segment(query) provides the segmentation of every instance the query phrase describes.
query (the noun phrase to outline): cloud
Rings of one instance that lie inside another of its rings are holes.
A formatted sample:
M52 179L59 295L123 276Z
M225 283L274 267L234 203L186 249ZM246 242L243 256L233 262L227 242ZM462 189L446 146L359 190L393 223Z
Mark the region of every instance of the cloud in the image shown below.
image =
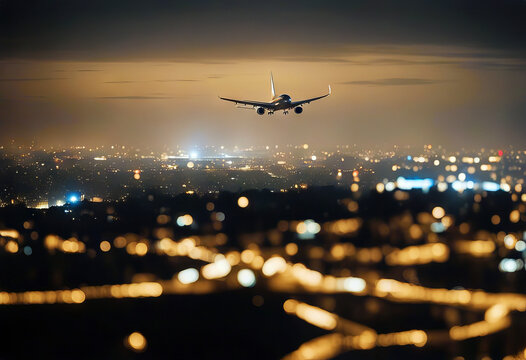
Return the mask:
M363 65L411 65L409 66L416 65L458 65L460 61L446 60L413 60L390 58L379 58L381 59L376 59L360 63ZM357 62L356 65L361 64Z
M472 61L466 61L460 65L467 68L476 69L486 70L509 71L526 71L526 63L513 63L501 62L493 61L495 62L485 61L478 61L480 62Z
M445 81L441 80L426 79L416 78L388 78L384 79L372 80L352 81L342 82L339 84L352 85L361 85L384 86L393 86L416 85L426 85L439 83Z
M340 63L344 64L353 63L359 63L359 62L347 59L336 57L326 57L306 56L289 56L285 57L276 57L272 59L274 60L288 62L303 62L326 63Z
M63 80L67 79L69 78L0 78L0 82L25 82L44 81Z
M96 99L117 100L159 100L172 99L172 97L154 96L107 96L103 97L96 97Z
M76 71L79 72L99 72L104 70L92 69L80 69Z
M171 79L167 79L165 80L147 80L143 81L133 80L128 80L110 81L106 81L103 83L110 84L128 84L132 83L149 82L196 82L201 80L187 79L177 79L169 80Z
M160 80L153 80L156 82L196 82L201 80L191 79L162 79Z

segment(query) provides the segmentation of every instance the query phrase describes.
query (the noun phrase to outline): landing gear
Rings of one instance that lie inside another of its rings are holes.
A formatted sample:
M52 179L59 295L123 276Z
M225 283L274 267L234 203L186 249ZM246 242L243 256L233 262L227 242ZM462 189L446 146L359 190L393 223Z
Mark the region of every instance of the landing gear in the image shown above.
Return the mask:
M286 114L284 115L288 114L288 111L284 111L283 114Z
M268 114L268 115L272 115L275 113L273 111L269 111Z

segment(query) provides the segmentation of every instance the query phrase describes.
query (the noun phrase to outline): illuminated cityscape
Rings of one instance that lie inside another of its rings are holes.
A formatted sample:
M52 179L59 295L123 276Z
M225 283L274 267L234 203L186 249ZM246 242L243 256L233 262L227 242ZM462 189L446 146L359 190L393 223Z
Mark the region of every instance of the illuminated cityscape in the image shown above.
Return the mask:
M2 205L22 203L34 208L44 208L78 202L84 199L94 202L111 201L123 201L131 197L147 194L176 195L183 193L201 195L217 193L221 191L238 191L250 189L264 189L283 192L315 186L348 186L353 190L374 188L378 191L392 191L397 187L404 190L416 188L427 190L435 185L440 192L450 188L458 192L470 190L522 192L526 167L526 150L481 149L474 151L449 151L439 146L426 145L420 149L395 147L388 151L362 149L354 145L344 145L314 148L308 144L297 145L225 148L225 146L155 151L119 145L91 148L83 146L63 149L24 147L0 147L0 158L5 186L1 190L0 201Z
M97 338L120 357L135 353L150 356L185 354L208 358L212 353L195 349L195 339L169 348L164 342L175 314L165 319L143 306L161 310L181 302L195 318L184 316L179 334L207 322L212 331L223 332L221 322L236 322L222 334L211 335L223 342L247 326L257 339L280 328L272 338L278 345L261 351L261 358L326 359L342 356L382 356L456 358L524 358L523 324L526 296L519 285L526 279L526 195L523 191L526 151L483 149L471 152L453 152L426 144L422 149L395 148L391 151L367 151L350 145L324 150L306 144L243 149L207 148L153 152L113 145L109 148L38 149L18 147L2 148L2 179L3 193L0 215L4 229L0 231L4 273L0 303L5 306L79 306L85 314L111 311L129 318L128 310L117 310L111 302L124 301L133 308L142 308L148 316L107 331L75 340L62 329L48 328L75 343ZM220 357L244 357L264 340L243 340L233 351L230 345L213 350ZM219 303L224 317L210 324L203 316L216 316ZM206 310L194 308L189 302L198 301ZM98 326L84 319L87 330ZM59 322L67 323L68 319L58 315ZM167 334L159 333L152 320ZM67 354L75 347L65 346ZM99 352L87 350L93 357Z

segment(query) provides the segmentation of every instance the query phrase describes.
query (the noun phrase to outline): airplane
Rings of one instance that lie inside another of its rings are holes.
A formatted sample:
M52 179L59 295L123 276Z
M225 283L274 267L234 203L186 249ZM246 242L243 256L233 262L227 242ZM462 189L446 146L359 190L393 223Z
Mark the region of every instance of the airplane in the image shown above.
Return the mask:
M297 101L292 101L290 95L284 94L276 96L272 72L270 76L271 92L272 97L271 102L264 102L244 100L239 100L221 97L218 97L222 100L233 102L237 105L238 104L247 105L252 107L239 107L237 108L250 109L254 108L259 115L264 115L266 111L270 115L274 114L275 111L282 110L284 114L288 114L289 109L294 109L295 114L301 114L303 111L303 105L308 104L313 101L321 99L331 95L331 87L329 85L327 94L309 99Z

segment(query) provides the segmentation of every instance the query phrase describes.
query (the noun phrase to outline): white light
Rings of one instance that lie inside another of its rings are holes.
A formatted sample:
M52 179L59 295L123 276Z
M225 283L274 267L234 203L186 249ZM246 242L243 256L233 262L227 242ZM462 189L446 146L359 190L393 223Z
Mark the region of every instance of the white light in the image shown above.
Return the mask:
M207 279L216 279L224 277L229 274L231 270L231 266L229 262L221 255L217 255L214 262L204 266L201 271L203 276Z
M525 250L526 248L526 242L519 240L515 245L515 250L521 252Z
M312 220L306 220L305 223L307 232L311 234L316 234L320 232L321 228L319 224Z
M194 268L188 268L188 269L181 271L178 275L178 279L181 283L186 284L188 284L196 282L199 278L199 271Z
M465 183L461 181L457 180L452 183L452 187L455 191L460 192L464 191L466 188L466 183Z
M482 189L486 191L498 191L500 187L498 186L500 185L494 182L493 182L486 181L482 183Z
M349 277L344 280L344 281L343 285L344 289L350 292L360 292L364 290L366 286L366 282L363 279L354 277Z
M513 272L517 271L521 264L518 262L522 260L518 260L507 258L503 258L499 264L499 270L502 272Z
M314 155L312 155L311 159L313 160L311 161L316 161L317 157Z
M256 284L256 279L255 275L253 271L249 269L243 269L238 272L237 277L239 283L244 287L252 287Z
M443 192L447 190L448 188L448 184L445 182L438 182L437 184L437 188L439 192Z
M385 190L391 192L389 191L393 191L395 188L395 184L392 182L388 182L385 186Z
M507 248L511 248L516 245L515 242L516 240L514 236L510 235L506 235L504 238L503 242Z
M222 212L217 212L216 215L216 220L221 222L225 220L225 214Z
M190 153L190 158L193 159L197 159L198 157L198 153L194 151Z

